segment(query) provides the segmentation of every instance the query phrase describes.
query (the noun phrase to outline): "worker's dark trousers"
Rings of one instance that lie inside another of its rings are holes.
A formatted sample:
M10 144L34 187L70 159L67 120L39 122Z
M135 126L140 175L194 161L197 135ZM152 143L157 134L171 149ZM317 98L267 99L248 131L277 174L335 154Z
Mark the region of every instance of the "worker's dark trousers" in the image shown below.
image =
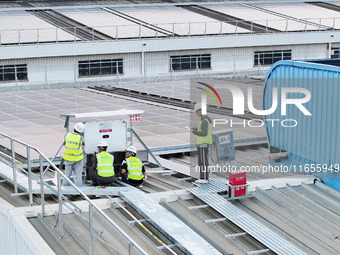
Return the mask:
M128 171L125 171L124 175L123 173L122 176L122 181L131 185L137 187L142 184L144 180L143 179L141 180L133 180L128 178Z
M99 176L97 170L91 167L89 170L89 176L92 181L92 182L94 186L101 185L109 185L115 181L115 177L116 176L106 177Z
M198 165L200 169L200 179L208 180L209 176L208 167L209 166L208 157L209 147L204 145L202 145L206 147L197 147L198 155Z

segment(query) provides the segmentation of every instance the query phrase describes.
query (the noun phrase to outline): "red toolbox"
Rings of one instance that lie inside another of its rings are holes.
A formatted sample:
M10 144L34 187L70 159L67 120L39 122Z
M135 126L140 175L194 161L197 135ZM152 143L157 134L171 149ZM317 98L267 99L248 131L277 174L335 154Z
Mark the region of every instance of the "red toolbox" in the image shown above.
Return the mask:
M242 185L246 184L247 180L246 179L246 172L237 171L239 172L234 171L236 172L229 172L229 184L234 186L241 185Z
M245 185L247 184L246 173L247 172L236 171L234 172L229 172L229 195L231 198L232 194L232 186ZM247 195L246 194L246 187L234 187L234 197Z
M234 197L241 196L247 195L246 194L246 187L237 187L235 188L234 189ZM230 186L229 189L229 197L231 197L232 191Z

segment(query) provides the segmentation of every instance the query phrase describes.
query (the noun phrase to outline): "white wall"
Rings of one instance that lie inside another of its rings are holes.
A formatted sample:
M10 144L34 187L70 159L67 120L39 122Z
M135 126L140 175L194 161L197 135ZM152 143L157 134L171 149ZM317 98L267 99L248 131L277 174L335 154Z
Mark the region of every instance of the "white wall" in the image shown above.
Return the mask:
M16 214L13 206L9 204L4 200L0 197L0 255L44 255L55 254L29 222L23 214Z
M325 44L302 45L294 45L290 48L292 48L292 59L295 60L317 59L324 59L329 57L329 53L327 49L328 44L323 43Z
M155 52L146 51L144 54L144 75L143 68L142 53L109 54L89 55L58 57L31 58L25 59L0 60L0 65L19 64L28 64L28 78L29 82L19 82L20 85L48 85L62 83L70 83L70 85L88 81L97 82L103 81L108 82L117 82L117 75L107 76L100 76L81 78L78 77L78 61L87 60L110 59L123 58L124 73L119 76L119 79L132 78L165 77L170 76L170 56L177 55L204 54L211 54L211 70L201 70L200 73L236 73L244 71L255 71L259 68L254 65L254 51L260 51L283 50L292 50L292 60L317 59L328 58L327 43L322 44L285 45L249 47L202 49L182 50ZM190 75L195 74L195 70L186 70L182 71L175 71L173 75ZM267 67L263 67L262 74L266 72ZM15 80L9 84L15 85ZM0 86L7 85L0 82Z

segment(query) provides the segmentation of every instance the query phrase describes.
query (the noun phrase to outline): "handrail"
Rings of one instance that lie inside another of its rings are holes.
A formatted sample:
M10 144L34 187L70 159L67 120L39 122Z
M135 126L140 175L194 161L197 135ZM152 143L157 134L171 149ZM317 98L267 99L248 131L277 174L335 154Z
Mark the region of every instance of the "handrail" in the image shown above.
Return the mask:
M222 25L223 21L182 22L166 23L160 23L154 24L150 23L129 25L118 25L94 26L89 30L89 34L91 37L90 41L100 40L95 35L95 31L99 31L105 34L108 33L104 31L116 31L110 35L113 41L119 39L118 34L122 34L119 31L135 30L135 34L121 37L121 39L138 38L144 37L151 38L163 38L181 36L206 36L216 34L222 35L227 34L262 33L274 33L268 30L273 27L273 23L283 22L283 28L274 28L280 31L275 33L283 33L287 32L287 24L290 22L295 22L311 26L315 28L315 31L332 30L336 30L336 19L340 19L339 17L319 18L309 18L307 19L290 17L290 18L260 20L245 20L252 24L264 25L266 27L265 31L261 31L255 32L253 28L249 31L241 26L243 20L231 20L224 22L230 26L235 26L235 29L231 28L227 31L222 31ZM0 46L6 45L37 44L41 42L41 32L46 31L55 31L55 40L50 42L77 42L81 41L77 36L77 30L89 27L85 26L71 26L47 28L12 29L6 29L0 30ZM14 42L6 42L4 34L9 34L10 32L17 40ZM220 27L220 31L207 31L207 26L212 27L210 24L218 24L214 27ZM26 33L31 30L29 41L25 41L22 38L22 33ZM61 37L63 33L58 33L59 30L65 31L69 34L70 38ZM181 32L177 29L183 29L183 27L189 28L189 29L186 35L184 31ZM201 31L196 31L191 27L201 27ZM142 33L141 26L142 26L149 30ZM291 31L293 32L304 31L303 29ZM320 24L322 20L324 24ZM149 28L153 26L153 30ZM67 32L71 30L74 32ZM144 24L150 24L148 26Z
M92 208L99 212L100 215L105 219L125 238L142 254L148 255L147 252L141 247L113 221L95 204L88 198L86 194L81 191L60 169L42 153L39 149L35 147L4 134L0 132L0 136L10 139L11 143L16 142L38 153L40 160L39 159L40 165L40 178L42 178L43 174L42 159L45 159L47 163L49 163L52 168L57 172L58 182L58 187L57 194L59 198L59 210L58 217L60 221L62 216L62 198L61 181L61 177L68 181L71 186L87 201L89 205L89 210L91 214L93 212ZM49 185L42 179L40 179L42 202L41 204L42 208L42 217L45 213L44 196L44 190L43 186ZM91 231L93 228L93 218L92 216L89 222ZM92 246L93 235L90 230L91 241L90 246ZM32 189L30 188L29 192L30 192L29 196L31 197ZM17 187L17 181L15 178L15 187ZM14 150L12 152L12 156L16 154ZM16 166L12 170L16 172ZM62 222L58 222L61 223L59 227L62 227ZM94 251L90 248L91 254ZM28 175L32 174L29 170ZM27 158L28 162L31 158ZM16 159L12 160L12 163ZM11 147L14 149L14 146ZM30 156L30 153L27 154ZM14 165L16 165L15 161Z

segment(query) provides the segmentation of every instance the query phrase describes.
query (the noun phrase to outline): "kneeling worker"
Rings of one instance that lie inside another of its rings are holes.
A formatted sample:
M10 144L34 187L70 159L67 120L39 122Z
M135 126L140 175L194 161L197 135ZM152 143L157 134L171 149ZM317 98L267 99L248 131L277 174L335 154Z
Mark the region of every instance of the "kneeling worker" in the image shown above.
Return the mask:
M133 146L129 146L126 150L125 156L125 160L122 163L121 171L122 175L122 181L137 187L142 184L145 179L146 181L146 173L143 165L141 161L141 160L136 157L137 149Z
M100 141L97 146L98 148L99 154L96 154L96 160L93 165L89 170L89 176L94 186L101 185L108 185L112 183L115 179L115 175L113 163L114 163L114 158L111 154L106 152L108 146L106 142L104 141Z

